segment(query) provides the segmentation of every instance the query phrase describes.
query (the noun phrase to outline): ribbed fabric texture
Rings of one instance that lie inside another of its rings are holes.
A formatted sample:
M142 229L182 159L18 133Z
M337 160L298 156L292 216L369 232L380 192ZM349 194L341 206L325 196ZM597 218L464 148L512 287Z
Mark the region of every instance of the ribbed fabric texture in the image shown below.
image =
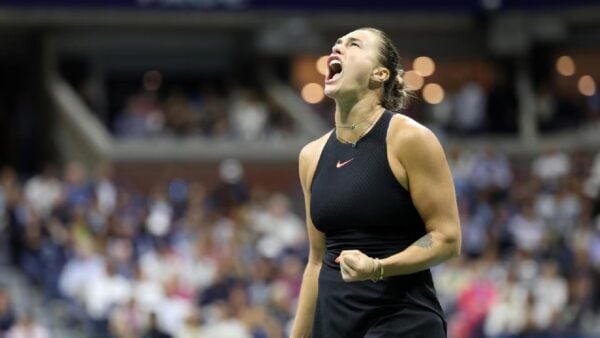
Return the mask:
M387 157L386 136L392 113L386 111L367 134L358 142L355 148L349 144L341 143L335 136L335 132L331 134L323 150L316 169L311 188L311 214L313 222L318 229L326 234L328 251L337 255L342 249L359 249L370 255L379 257L400 251L425 234L424 224L413 203L409 194L398 182L392 172Z
M432 338L445 336L445 322L442 309L436 297L431 274L428 269L411 275L386 278L378 283L366 282L347 283L342 280L338 264L333 262L342 250L357 249L372 257L384 258L403 250L426 233L424 224L412 201L409 192L400 185L389 166L386 141L389 126L393 113L386 111L367 134L354 146L338 141L334 131L326 143L320 157L311 186L311 216L316 228L325 234L327 250L319 278L319 291L312 337L365 337L377 332L374 336L408 336L418 332ZM387 322L381 318L394 318ZM413 313L421 314L414 318Z

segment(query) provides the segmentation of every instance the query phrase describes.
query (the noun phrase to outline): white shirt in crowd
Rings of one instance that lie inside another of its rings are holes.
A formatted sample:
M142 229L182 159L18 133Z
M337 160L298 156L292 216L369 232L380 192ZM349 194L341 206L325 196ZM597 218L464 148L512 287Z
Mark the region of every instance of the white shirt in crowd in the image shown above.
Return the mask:
M60 197L62 192L61 183L55 178L39 176L34 176L26 182L24 189L25 189L25 198L33 208L37 212L42 215L46 215L50 213L51 210Z
M528 292L526 288L517 283L511 283L503 287L498 301L491 309L486 318L484 326L484 331L487 336L495 336L505 334L516 334L522 331L527 322L528 316L527 300Z
M487 101L483 88L478 84L474 82L469 82L463 86L459 92L455 96L455 122L458 129L465 131L475 131L479 130L483 127L485 116L485 112Z
M233 338L251 338L252 336L248 330L239 320L235 319L228 319L219 321L213 324L208 325L203 328L202 337L205 338L220 338L224 337Z
M50 338L50 334L46 328L40 325L34 323L30 326L18 325L14 327L6 333L6 338Z
M534 160L532 166L532 171L535 176L540 178L543 180L555 180L565 176L570 172L571 165L569 156L564 153L552 150L551 150L546 153L541 155Z
M475 157L473 167L471 174L471 181L474 186L479 189L484 189L488 187L498 187L503 189L507 189L511 186L513 179L511 168L508 160L504 154L497 153L490 149L489 148Z
M106 179L102 179L97 182L95 191L98 205L98 208L103 215L107 215L113 212L116 206L117 200L117 190L114 184L110 180Z
M536 216L532 217L526 217L520 213L513 217L513 218L508 225L508 230L512 236L515 243L518 248L529 252L533 252L540 248L541 245L544 238L545 226L542 220Z
M285 248L293 248L303 243L306 238L306 233L303 222L298 216L289 210L289 201L287 197L276 193L270 200L268 210L258 210L252 213L252 223L253 229L261 235L256 247L263 256L274 258L281 254Z
M266 105L257 99L252 99L251 96L255 94L247 93L240 93L233 101L231 108L231 123L233 128L243 140L255 140L260 138L265 131L268 120L268 110Z
M89 316L95 319L104 319L108 318L111 310L114 306L121 305L127 302L131 295L131 283L123 276L116 274L111 275L103 274L97 278L89 280L85 288L84 304Z
M85 286L89 281L100 277L104 272L105 267L103 257L96 255L86 257L80 257L70 260L66 265L59 279L59 287L62 293L68 296L82 300L85 294Z

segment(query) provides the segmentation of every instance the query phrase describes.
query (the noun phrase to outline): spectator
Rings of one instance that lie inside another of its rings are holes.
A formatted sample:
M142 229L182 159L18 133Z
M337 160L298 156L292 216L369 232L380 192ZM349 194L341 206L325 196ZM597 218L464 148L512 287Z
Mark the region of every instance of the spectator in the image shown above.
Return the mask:
M53 165L47 164L39 175L32 177L26 182L24 190L26 199L35 212L45 216L49 214L58 200L61 194L61 185L55 174Z
M571 163L568 155L553 148L548 148L543 155L538 156L533 162L532 166L532 170L534 177L538 178L546 185L555 186L559 179L565 177L570 171Z
M448 152L448 162L451 169L454 182L457 193L457 197L459 200L467 196L471 193L470 181L473 170L474 163L474 157L468 150L460 148L459 146L452 146Z
M75 255L66 265L60 276L60 280L59 284L61 292L66 296L77 301L83 301L86 292L85 288L88 281L97 279L103 275L105 267L104 258L95 252L94 243L89 240L81 240L75 242Z
M250 303L254 305L264 305L268 302L273 286L273 282L275 278L275 267L272 261L264 257L259 257L255 263L254 269L252 269L252 280L248 288Z
M543 243L545 234L547 229L542 219L539 218L535 213L531 201L523 201L519 212L513 217L508 225L508 230L517 249L530 253L534 253L540 250Z
M166 119L166 127L177 135L188 135L199 129L199 113L191 103L183 91L179 90L175 90L166 98L163 104L163 109Z
M212 305L212 316L211 321L204 326L203 331L203 337L210 338L228 337L229 338L248 338L252 337L248 329L240 319L234 316L230 309L225 302L217 302Z
M559 275L558 265L554 262L545 262L542 266L541 271L541 275L537 277L534 283L535 286L532 291L533 297L533 319L535 326L541 330L546 331L558 328L558 319L562 309L566 306L568 294L568 289L566 280Z
M20 316L18 323L11 328L6 335L6 338L50 338L50 334L46 328L40 324L36 322L31 313L25 313Z
M459 205L459 210L461 222L461 229L463 234L462 243L465 254L475 257L481 255L490 244L491 230L490 231L494 215L493 207L488 203L489 195L485 192L479 192L473 212L469 210L469 205L465 200L460 200Z
M105 264L103 272L93 279L88 280L84 288L83 303L94 328L94 337L105 337L108 335L109 325L108 326L110 311L115 307L123 305L130 297L131 293L131 286L128 280L117 274L114 268L111 264Z
M161 329L159 327L156 313L152 312L149 316L149 323L148 328L142 336L142 338L170 338L173 337Z
M203 338L204 336L202 332L201 315L199 311L192 311L186 318L184 324L179 332L176 336L176 338Z
M140 266L144 276L151 280L160 282L162 284L170 280L175 276L176 276L181 269L183 263L181 259L169 244L165 242L160 242L156 251L153 250L146 253L140 258Z
M110 333L116 338L136 338L141 336L143 331L147 324L145 321L146 317L138 305L134 298L130 298L126 304L115 307L112 311L109 318L109 323Z
M159 103L154 94L147 92L140 92L128 98L123 111L115 120L113 128L116 135L122 137L144 137L153 135L159 133L164 129L165 117Z
M504 191L508 189L512 183L513 178L511 168L506 156L497 152L490 148L489 147L475 157L474 164L471 174L471 183L477 188L481 190L491 188L495 190L499 190Z
M159 307L165 296L165 291L160 281L151 279L146 275L141 267L138 264L135 269L134 276L132 283L132 295L135 302L141 311L145 313L148 313Z
M485 117L486 97L482 87L475 82L468 82L460 89L455 98L455 118L456 128L459 132L466 133L472 133L482 131L484 125Z
M103 163L98 169L94 185L95 195L95 199L97 204L97 208L101 215L105 218L115 210L117 202L117 189L114 180L114 170L109 163Z
M585 182L584 191L587 196L594 199L598 197L600 192L600 152L595 154L595 155L590 171L589 175Z
M86 205L90 202L92 195L92 191L88 182L86 170L80 162L70 162L65 166L64 173L64 180L65 182L63 187L66 198L67 204L69 207Z
M189 285L195 288L203 289L209 287L214 281L216 275L217 267L219 263L219 254L221 250L218 248L212 235L207 233L205 233L198 236L193 253L189 259L186 258L183 278Z
M146 220L146 226L149 233L157 237L162 237L170 230L173 213L172 206L168 202L164 193L157 192L155 195L149 207L148 216Z
M493 305L485 321L484 331L487 336L494 337L504 335L515 335L523 331L527 324L528 311L527 307L528 301L528 290L516 279L517 277L512 271L508 276L506 283L502 286L501 291L498 297L498 301Z
M569 296L566 306L561 310L560 317L561 327L566 335L576 335L580 332L591 337L597 335L600 331L600 325L598 325L600 318L600 313L595 309L593 291L594 293L593 281L588 276L582 275L572 277L569 281Z
M15 318L13 310L11 305L10 298L7 292L4 288L0 287L0 338L5 333L13 326L15 322Z
M257 93L250 89L240 89L233 96L230 111L230 118L233 131L237 136L243 140L256 140L265 136L268 119L268 113L266 104L260 100Z
M551 229L554 233L564 237L569 235L579 223L582 216L583 208L583 203L580 197L580 184L574 176L570 175L557 182L554 192L547 192L543 191L538 194L536 198L535 205L536 212Z
M285 249L300 251L300 247L306 240L305 229L299 217L291 212L289 208L289 199L285 196L281 194L275 194L270 199L266 210L255 213L252 221L255 231L262 236L257 243L259 252L265 257L274 258L279 257Z

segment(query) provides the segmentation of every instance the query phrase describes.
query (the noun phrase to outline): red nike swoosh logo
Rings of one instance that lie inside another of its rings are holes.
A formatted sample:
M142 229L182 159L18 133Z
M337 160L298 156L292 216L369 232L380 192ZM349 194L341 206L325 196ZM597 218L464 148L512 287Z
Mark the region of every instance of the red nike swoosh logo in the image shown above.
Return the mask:
M350 159L343 162L338 161L336 165L336 168L340 168L347 164L353 160L355 159L353 158Z

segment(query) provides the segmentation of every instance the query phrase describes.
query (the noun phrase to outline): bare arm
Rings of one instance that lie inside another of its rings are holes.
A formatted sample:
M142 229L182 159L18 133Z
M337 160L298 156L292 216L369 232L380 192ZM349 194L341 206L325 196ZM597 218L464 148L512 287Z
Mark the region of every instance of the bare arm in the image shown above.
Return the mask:
M461 234L454 188L451 173L441 145L434 134L424 127L412 122L402 129L402 135L395 138L391 146L398 150L398 158L406 171L411 198L425 224L427 233L406 249L381 261L385 272L384 276L408 274L423 270L456 256L460 253Z
M291 338L302 338L311 336L317 296L318 292L318 278L325 250L325 239L323 233L317 230L312 222L310 214L310 192L309 188L317 161L318 154L315 150L315 144L313 143L306 146L300 153L299 164L300 179L304 195L308 236L310 245L309 258L304 272L297 310L291 333Z

